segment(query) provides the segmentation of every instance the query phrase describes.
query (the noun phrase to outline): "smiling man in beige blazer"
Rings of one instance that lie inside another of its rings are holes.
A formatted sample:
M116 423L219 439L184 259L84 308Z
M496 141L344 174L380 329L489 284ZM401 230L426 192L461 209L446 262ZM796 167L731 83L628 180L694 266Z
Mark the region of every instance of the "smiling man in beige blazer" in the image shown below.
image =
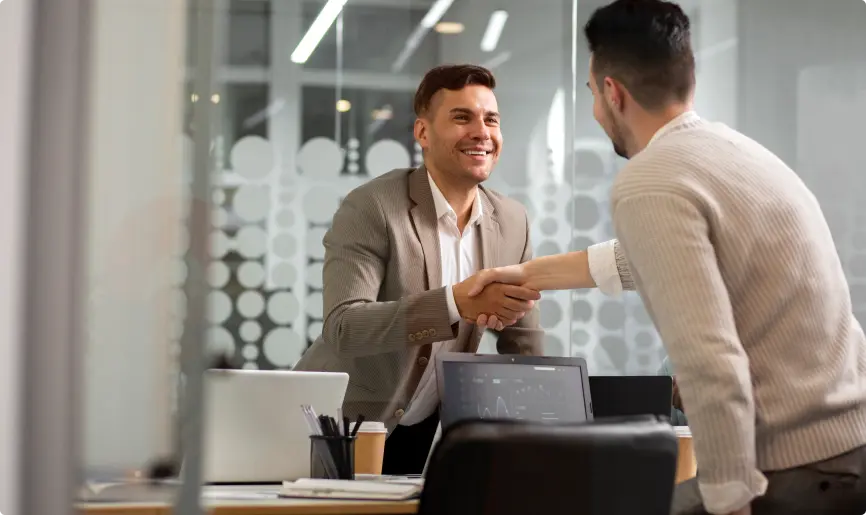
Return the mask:
M499 284L488 286L480 296L469 296L474 274L482 269L516 264L532 259L528 219L522 204L480 186L490 175L500 155L502 139L494 76L484 68L468 65L440 66L428 72L417 90L414 107L417 117L413 134L424 151L424 167L394 170L355 189L345 197L324 240L326 252L323 274L325 322L323 332L297 364L295 370L343 371L351 375L343 410L351 418L361 413L369 420L384 421L389 431L383 468L384 474L414 474L422 471L438 422L439 401L432 358L441 351L477 352L483 329L464 321L488 312L499 318L498 352L542 355L542 337L534 304L539 293L519 286Z

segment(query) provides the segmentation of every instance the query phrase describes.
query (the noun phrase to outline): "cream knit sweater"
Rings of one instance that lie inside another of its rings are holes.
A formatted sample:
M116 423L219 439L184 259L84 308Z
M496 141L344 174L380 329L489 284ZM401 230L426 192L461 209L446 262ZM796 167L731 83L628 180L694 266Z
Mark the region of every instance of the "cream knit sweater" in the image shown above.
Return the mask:
M816 198L788 166L761 145L724 125L706 122L689 112L663 127L644 150L630 160L617 177L611 193L614 224L638 290L659 331L676 373L695 443L700 487L707 510L718 514L763 492L767 483L761 471L777 470L830 458L866 443L866 336L852 313L849 289L830 232Z

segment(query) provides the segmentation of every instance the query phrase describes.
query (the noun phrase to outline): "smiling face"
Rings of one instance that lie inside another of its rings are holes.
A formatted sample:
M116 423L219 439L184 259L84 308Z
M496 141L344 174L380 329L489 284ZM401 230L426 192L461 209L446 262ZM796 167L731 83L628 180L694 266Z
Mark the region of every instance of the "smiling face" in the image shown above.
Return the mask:
M486 180L497 162L501 151L502 139L500 128L500 117L495 96L491 89L480 85L470 85L458 90L441 89L432 97L429 109L415 121L415 137L424 152L424 158L426 166L443 175L449 182L474 186Z

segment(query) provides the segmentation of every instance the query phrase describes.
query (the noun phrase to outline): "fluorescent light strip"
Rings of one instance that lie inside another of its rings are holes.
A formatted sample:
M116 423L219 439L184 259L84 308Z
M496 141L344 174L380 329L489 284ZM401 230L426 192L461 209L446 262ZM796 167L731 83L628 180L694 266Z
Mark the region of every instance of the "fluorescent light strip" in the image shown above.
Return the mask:
M409 37L403 49L391 67L392 73L397 73L401 71L421 42L426 34L439 22L453 2L453 0L436 0L422 20Z
M328 0L328 1L310 27L291 55L292 62L300 64L305 63L313 52L336 19L342 10L347 0Z
M420 25L429 29L435 26L440 21L442 17L453 2L453 0L437 0L432 6L420 23Z
M481 64L486 68L493 70L507 61L512 57L511 51L503 51L490 59L485 63Z
M492 52L497 46L503 29L508 17L507 11L501 10L496 10L491 15L480 45L481 50L487 52Z

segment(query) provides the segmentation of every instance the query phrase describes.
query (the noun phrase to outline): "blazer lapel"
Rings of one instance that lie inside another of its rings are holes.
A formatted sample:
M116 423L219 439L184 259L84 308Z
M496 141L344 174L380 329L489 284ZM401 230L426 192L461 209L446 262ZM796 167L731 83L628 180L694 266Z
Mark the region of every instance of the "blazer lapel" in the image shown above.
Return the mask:
M484 269L499 266L500 260L499 256L500 242L500 228L496 214L492 203L484 190L480 190L480 197L483 209L483 215L480 222L481 252L481 268Z
M427 169L422 165L409 175L409 194L415 205L410 211L414 226L423 250L428 285L428 289L434 289L442 287L441 254L438 233L438 221L436 217L435 205L429 183Z
M499 223L494 208L485 191L482 189L479 196L482 202L483 214L481 218L479 235L481 239L481 269L492 268L500 265L500 260L499 253L501 236ZM473 325L471 335L467 343L467 352L474 353L478 350L484 330L477 326Z

